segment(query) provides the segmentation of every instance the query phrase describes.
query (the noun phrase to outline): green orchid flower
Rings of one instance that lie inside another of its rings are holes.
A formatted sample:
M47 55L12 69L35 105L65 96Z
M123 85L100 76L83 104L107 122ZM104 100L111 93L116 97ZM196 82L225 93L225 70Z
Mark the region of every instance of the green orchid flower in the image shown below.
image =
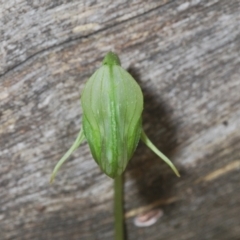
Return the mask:
M88 142L92 155L96 162L104 173L111 178L115 178L123 173L137 146L140 139L156 154L171 167L177 176L180 176L178 171L170 160L153 145L143 130L142 125L143 95L139 86L132 76L125 70L121 66L119 58L115 53L109 52L105 57L100 68L90 77L85 86L81 98L81 103L83 112L82 127L75 141L71 147L57 164L52 173L51 178L51 183L62 165L68 158L80 145L85 139Z

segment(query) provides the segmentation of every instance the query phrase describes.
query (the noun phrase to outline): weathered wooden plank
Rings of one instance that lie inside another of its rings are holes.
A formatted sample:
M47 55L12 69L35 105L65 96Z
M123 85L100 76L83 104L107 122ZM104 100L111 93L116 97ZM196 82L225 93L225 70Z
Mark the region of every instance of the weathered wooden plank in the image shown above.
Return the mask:
M86 80L100 64L102 58L107 51L114 50L120 55L123 66L129 70L142 87L145 96L144 127L155 143L176 163L183 176L178 180L164 164L141 143L126 172L125 199L126 212L136 212L141 207L151 207L155 203L176 199L163 207L165 215L154 226L147 228L136 228L132 222L132 217L127 217L127 231L128 239L200 239L238 239L240 234L238 213L240 209L239 173L240 111L240 65L240 1L234 1L141 1L83 1L25 1L10 1L1 3L1 36L0 68L2 75L0 79L0 219L0 239L113 239L112 196L112 180L102 175L92 158L86 143L73 155L52 186L48 185L49 175L54 165L71 144L80 128L81 118L81 109L79 105L79 96Z
M80 1L76 0L72 1L60 1L56 0L36 1L25 1L21 0L17 1L12 1L2 4L1 29L3 33L1 37L2 46L0 56L4 60L1 65L0 74L3 74L16 66L29 59L33 56L43 51L67 42L81 38L87 37L99 31L103 31L118 24L147 13L164 5L168 1L149 1L146 5L146 1L138 0L134 2L130 1L98 1L88 0Z

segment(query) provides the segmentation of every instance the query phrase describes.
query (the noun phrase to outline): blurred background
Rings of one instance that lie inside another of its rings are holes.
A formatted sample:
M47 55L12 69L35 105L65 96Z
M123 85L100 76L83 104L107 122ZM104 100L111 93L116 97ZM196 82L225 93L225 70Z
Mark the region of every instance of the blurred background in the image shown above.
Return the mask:
M63 167L51 186L48 182L53 167L74 141L81 126L82 114L79 98L86 81L100 65L105 54L111 50L118 54L124 67L132 74L143 90L145 101L143 117L143 127L150 138L174 163L180 171L182 178L177 178L168 167L141 142L124 175L125 187L126 240L240 240L240 234L240 92L240 0L214 0L136 0L132 1L68 0L9 0L0 2L0 240L22 239L27 240L70 240L113 239L113 181L102 173L92 158L87 143L83 144ZM134 225L133 220L138 214L155 208L163 210L163 215L153 226L141 228Z

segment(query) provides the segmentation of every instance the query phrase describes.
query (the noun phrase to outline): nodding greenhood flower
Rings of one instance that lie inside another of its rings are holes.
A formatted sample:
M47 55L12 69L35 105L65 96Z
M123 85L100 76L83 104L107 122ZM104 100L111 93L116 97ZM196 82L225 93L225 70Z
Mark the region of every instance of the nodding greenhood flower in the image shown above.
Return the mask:
M138 84L128 72L122 68L119 58L116 54L109 52L105 57L101 67L90 77L85 86L81 98L81 103L83 111L82 127L75 141L72 146L56 165L51 176L52 182L57 172L61 166L73 152L79 147L83 140L87 140L94 159L104 173L112 178L122 174L125 169L137 146L140 139L165 162L170 166L177 176L179 176L178 171L169 159L156 148L148 138L144 132L142 126L143 96L142 92Z

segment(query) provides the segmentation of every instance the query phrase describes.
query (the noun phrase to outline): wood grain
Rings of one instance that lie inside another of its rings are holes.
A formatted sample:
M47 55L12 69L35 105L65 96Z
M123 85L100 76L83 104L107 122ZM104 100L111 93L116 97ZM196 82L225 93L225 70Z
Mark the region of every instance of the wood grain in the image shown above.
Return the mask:
M167 240L171 239L190 240L224 239L238 240L240 235L240 188L239 152L240 136L240 1L215 0L211 1L198 0L98 1L35 0L31 1L16 0L0 1L0 222L0 239L49 240L70 240L113 239L112 180L103 175L93 160L86 142L81 146L64 166L53 185L49 185L50 174L58 159L64 154L76 137L81 125L81 110L79 97L86 81L101 64L103 57L109 49L119 54L123 65L137 80L144 92L145 106L143 117L143 127L152 140L178 167L182 176L179 180L167 167L141 143L129 165L125 174L125 203L127 234L126 240ZM156 224L148 228L137 228L133 223L133 217L142 211L151 209L156 207L163 207L164 215Z

